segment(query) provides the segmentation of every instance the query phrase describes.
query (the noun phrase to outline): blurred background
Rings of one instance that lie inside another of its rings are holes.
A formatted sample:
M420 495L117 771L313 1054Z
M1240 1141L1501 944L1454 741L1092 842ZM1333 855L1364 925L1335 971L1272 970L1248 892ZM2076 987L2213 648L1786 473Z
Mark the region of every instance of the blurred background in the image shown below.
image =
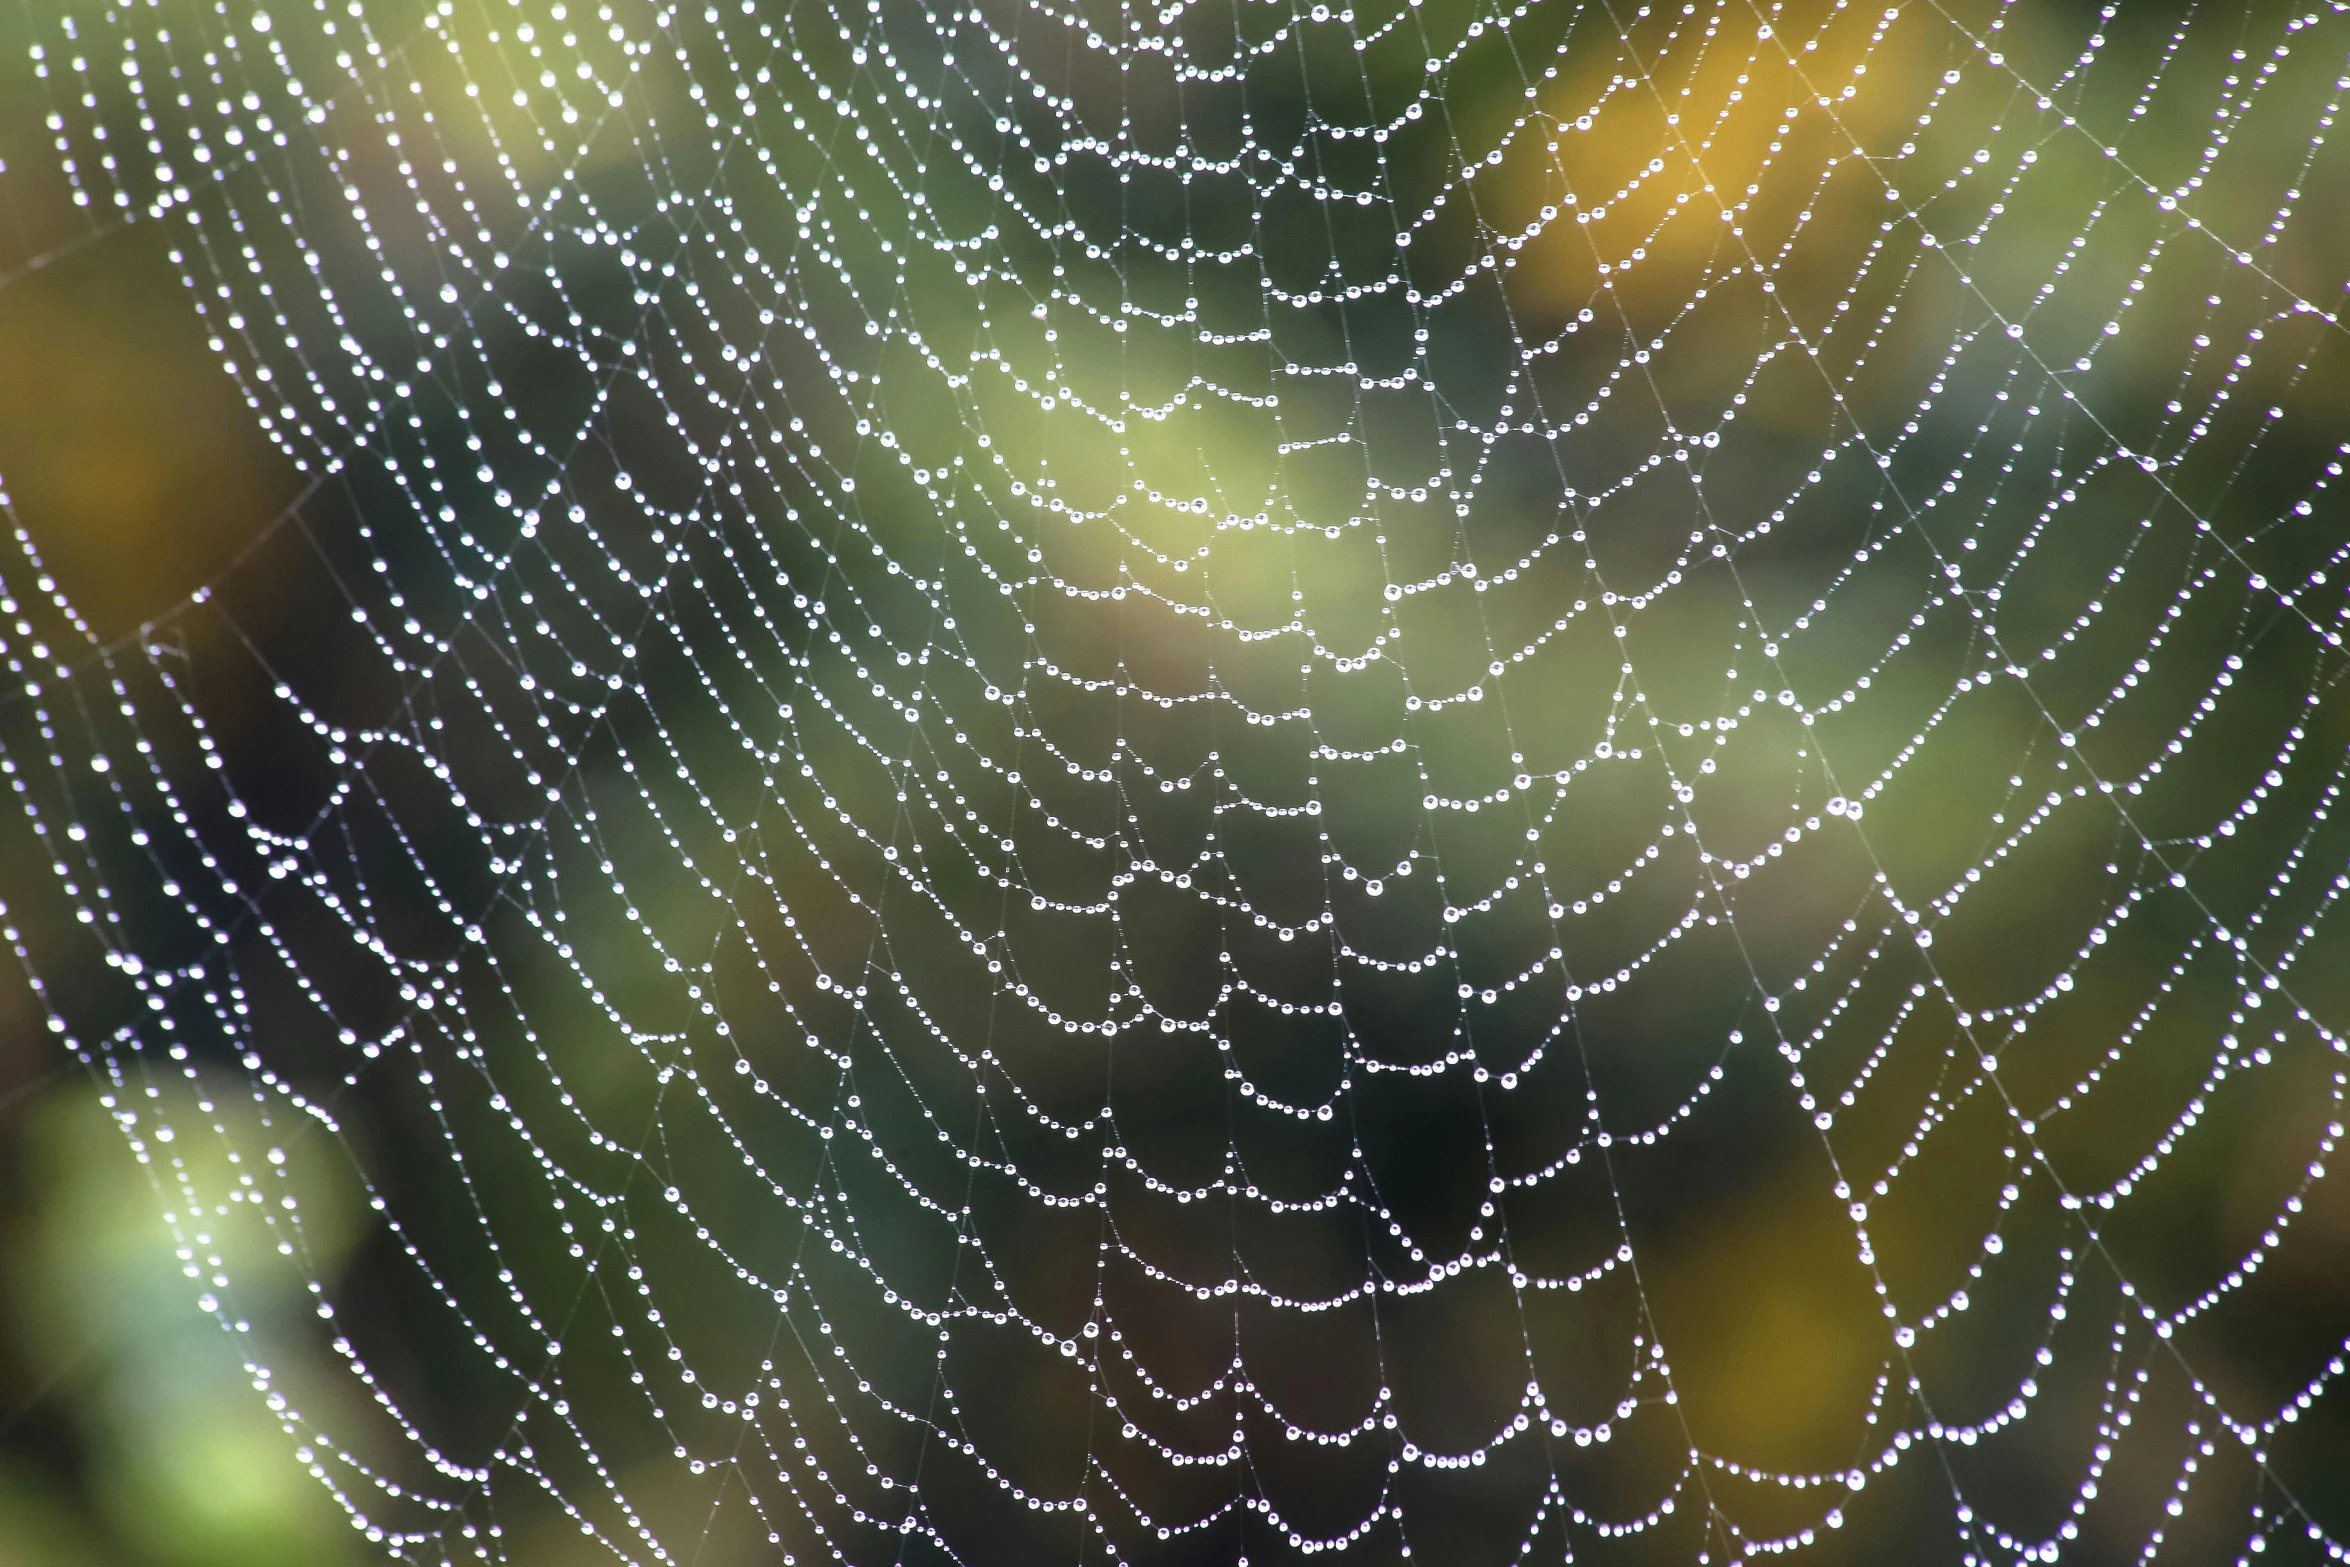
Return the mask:
M1259 1561L2058 1561L2339 1560L2350 1519L2350 1201L2338 1172L2350 993L2342 632L2350 194L2336 141L2350 31L2337 6L1700 4L693 7L400 0L246 13L193 0L21 1L0 15L0 638L0 900L18 963L0 983L0 1563Z

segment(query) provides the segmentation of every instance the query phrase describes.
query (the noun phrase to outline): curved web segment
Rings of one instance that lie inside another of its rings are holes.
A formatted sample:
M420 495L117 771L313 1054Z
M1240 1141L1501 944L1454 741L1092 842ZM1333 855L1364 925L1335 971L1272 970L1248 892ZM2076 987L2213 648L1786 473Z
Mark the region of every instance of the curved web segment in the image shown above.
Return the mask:
M3 772L56 874L11 895L70 906L107 967L43 949L44 998L157 1182L190 1275L305 1464L381 1551L403 1561L1739 1561L1836 1543L1885 1560L2340 1554L2341 1334L2296 1306L2337 1263L2344 1075L2341 387L2343 9L1789 4L721 6L393 0L257 12L151 0L52 18L30 56L76 196L101 221L158 225L218 357L305 488L232 568L165 618L116 637L77 618L21 517Z

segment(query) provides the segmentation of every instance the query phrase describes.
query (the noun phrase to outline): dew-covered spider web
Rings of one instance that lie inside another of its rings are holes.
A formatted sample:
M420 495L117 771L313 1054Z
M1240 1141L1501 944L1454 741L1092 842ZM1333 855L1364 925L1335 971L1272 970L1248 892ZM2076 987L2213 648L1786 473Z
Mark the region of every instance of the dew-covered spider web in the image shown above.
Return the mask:
M91 621L22 496L4 577L10 940L158 1191L185 1281L362 1552L410 1562L1137 1563L2345 1560L2350 1209L2338 1171L2350 1011L2342 459L2350 435L2343 5L1527 0L651 4L600 0L78 0L29 18L28 75L91 231L159 234L213 353L301 487L203 586L136 626Z

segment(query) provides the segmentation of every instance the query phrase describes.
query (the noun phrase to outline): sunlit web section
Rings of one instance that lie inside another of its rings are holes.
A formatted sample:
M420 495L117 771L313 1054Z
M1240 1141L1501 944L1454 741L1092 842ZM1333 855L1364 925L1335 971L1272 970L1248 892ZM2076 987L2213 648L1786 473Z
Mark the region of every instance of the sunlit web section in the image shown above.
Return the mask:
M4 770L55 874L10 894L73 908L88 946L17 941L160 1190L192 1273L304 1463L394 1559L861 1562L1755 1560L1848 1539L1879 1560L2341 1556L2341 1125L2345 1080L2341 409L2343 7L1325 5L684 7L446 1L248 13L175 2L65 11L32 53L77 201L97 224L158 225L225 370L309 489L229 572L166 619L119 635L77 621L20 512ZM272 1154L301 1139L341 1151L331 1180Z

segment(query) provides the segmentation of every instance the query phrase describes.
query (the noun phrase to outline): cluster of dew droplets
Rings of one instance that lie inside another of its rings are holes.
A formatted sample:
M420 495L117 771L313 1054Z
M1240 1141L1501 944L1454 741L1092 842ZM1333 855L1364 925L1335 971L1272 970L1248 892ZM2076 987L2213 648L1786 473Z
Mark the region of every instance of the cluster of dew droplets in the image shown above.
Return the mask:
M1874 1480L2032 1427L2059 1356L2097 1386L2069 1509L2019 1535L1989 1497L1935 1469L1969 1560L2059 1560L2072 1549L2137 1421L2184 1451L2147 1550L2248 1452L2264 1479L2243 1548L2285 1532L2341 1554L2268 1462L2342 1375L2338 1352L2269 1408L2198 1370L2193 1331L2292 1244L2340 1136L2347 1024L2296 993L2348 893L2341 760L2342 453L2255 514L2202 482L2269 461L2286 405L2343 349L2293 260L2341 107L2340 5L2245 25L2222 55L2192 29L2118 58L2098 30L2072 56L2007 41L2017 6L648 6L635 0L350 0L269 14L151 3L70 7L30 52L71 193L93 224L157 224L223 371L309 488L255 545L309 551L373 712L266 660L270 698L330 781L298 819L241 795L183 632L228 622L225 585L102 643L43 567L30 518L0 604L16 715L0 770L118 984L88 1000L42 992L153 1176L199 1304L246 1350L255 1389L358 1531L412 1561L507 1560L515 1506L551 1500L626 1560L691 1559L647 1499L685 1475L726 1477L782 1560L996 1559L959 1500L974 1482L1083 1551L1151 1560L1157 1545L1445 1557L1422 1516L1454 1471L1507 1468L1528 1484L1518 1561L1612 1543L1722 1562L1786 1553L1845 1523ZM1764 1069L1824 1154L1883 1335L1849 1463L1762 1465L1697 1441L1627 1223L1534 1247L1521 1216L1577 1190L1619 1214L1642 1152L1701 1135L1729 1073ZM352 1143L372 1222L512 1416L462 1456L343 1333L282 1145L338 1132L353 1096L398 1103L475 1219L420 1217ZM2258 1239L2185 1295L2140 1289L2103 1240L2233 1079L2320 1084L2328 1107ZM1471 1439L1430 1439L1392 1387L1392 1314L1499 1281L1521 1320L1593 1297L1629 1301L1606 1397L1562 1396L1529 1341L1516 1407ZM2112 845L2094 915L2041 988L1981 995L1936 935L2092 819ZM2000 1124L1996 1195L1964 1279L1901 1289L1878 1264L1871 1208L1894 1200L1983 1107ZM1354 1129L1367 1095L1458 1088L1484 1194L1465 1238L1415 1232ZM268 1365L220 1236L252 1210L387 1425L363 1441ZM1590 1017L1683 983L1693 953L1734 1007L1672 1102L1622 1106L1589 1070ZM2229 972L2196 1083L2169 1122L2093 1184L2053 1153L2218 966ZM1993 704L2026 715L1982 838L1927 885L1871 837ZM1364 1313L1369 1403L1344 1422L1300 1419L1245 1349L1243 1314ZM1188 1209L1329 1223L1360 1249L1351 1282L1308 1294L1156 1239ZM1065 1362L1088 1407L1081 1459L1048 1487L968 1380L973 1343ZM1149 1106L1029 1076L1040 1038L1099 1079L1206 1050L1226 1101L1209 1157L1162 1163ZM2028 1369L1986 1404L1920 1369L1980 1298L2052 1277ZM1092 1224L1091 1302L1052 1303L975 1214L1005 1205ZM2191 832L2142 823L2251 702L2298 708ZM1272 1475L1293 1445L1359 1453L1376 1482L1344 1525L1305 1524ZM1842 913L1794 966L1736 965L1796 879L1845 877ZM2078 991L2129 984L2123 1022L2055 1089L2024 1066ZM1142 892L1218 933L1179 1004L1147 983ZM2299 137L2259 224L2210 212L2247 138ZM1364 779L1416 779L1408 837L1367 859L1341 846ZM1633 1506L1584 1467L1634 1427L1683 1455ZM2113 535L2092 598L2041 602L2060 541L2093 520ZM1732 661L1696 701L1655 629L1710 615ZM1251 1173L1255 1136L1338 1139L1313 1190ZM1230 1352L1155 1366L1144 1316L1223 1317ZM1244 1014L1329 1067L1311 1089L1259 1081ZM2192 100L2204 112L2175 180L2133 128ZM1306 894L1266 895L1249 832L1307 845ZM2124 353L2168 382L2150 421L2100 403ZM730 1311L769 1323L755 1362L705 1349L697 1320ZM1730 1480L1796 1496L1809 1522L1755 1533ZM1511 1140L1515 1100L1574 1106L1552 1146ZM1448 1020L1407 1048L1374 1026L1383 995ZM1637 830L1598 835L1583 802L1637 793ZM1144 812L1194 810L1211 825L1170 854ZM1204 649L1203 675L1154 675L1146 642ZM262 1005L242 954L269 955L296 995ZM1506 350L1498 374L1442 355L1475 330ZM1784 763L1759 837L1748 754ZM1800 597L1747 573L1808 548ZM617 1102L591 1082L602 1049L639 1074ZM1116 657L1062 626L1133 628Z

